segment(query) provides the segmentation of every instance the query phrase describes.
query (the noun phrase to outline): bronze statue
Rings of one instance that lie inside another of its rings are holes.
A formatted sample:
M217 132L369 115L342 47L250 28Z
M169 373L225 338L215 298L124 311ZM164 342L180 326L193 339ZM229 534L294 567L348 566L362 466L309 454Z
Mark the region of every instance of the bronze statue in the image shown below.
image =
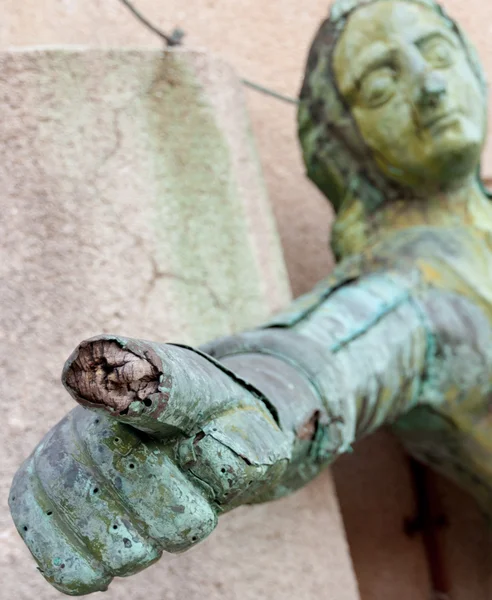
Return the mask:
M200 349L106 336L82 342L66 363L63 378L67 389L81 405L51 430L15 476L9 503L17 528L47 580L59 590L74 595L105 589L113 577L132 574L155 562L163 551L180 552L203 540L214 528L218 515L239 505L275 499L304 485L358 439L385 424L392 424L410 453L456 481L474 495L485 513L492 516L492 277L492 205L480 179L479 165L486 132L486 92L480 64L460 29L433 0L338 0L317 34L309 55L299 108L299 134L309 175L338 210L332 241L340 264L331 276L262 328L211 342Z

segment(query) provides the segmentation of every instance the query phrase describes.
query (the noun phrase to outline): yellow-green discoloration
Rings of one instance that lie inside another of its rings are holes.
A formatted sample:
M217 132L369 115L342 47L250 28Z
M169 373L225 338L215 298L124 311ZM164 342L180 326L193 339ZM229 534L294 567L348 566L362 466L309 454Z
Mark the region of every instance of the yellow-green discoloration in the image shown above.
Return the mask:
M377 384L377 408L371 414L369 431L384 421L394 421L409 451L463 484L478 498L486 512L492 514L492 446L490 442L491 324L492 205L477 174L486 132L486 100L482 72L474 51L457 25L431 0L341 0L334 7L330 18L322 25L311 50L299 110L300 135L309 175L336 202L338 216L334 231L334 249L343 260L327 289L332 298L311 297L308 316L305 306L276 322L305 330L314 339L320 339L325 304L331 307L332 320L340 321L348 309L335 306L337 281L346 287L353 300L365 304L360 288L367 285L367 276L381 278L397 274L410 292L407 312L419 316L421 333L427 337L425 345L411 337L408 316L383 332L383 321L366 332L374 353L373 364L389 345L395 354L409 352L412 345L420 381L418 391L402 395L403 386L388 387L389 380L406 368L388 363ZM357 403L360 421L368 424L367 372L358 373L367 358L354 341L350 358L342 367L356 379L351 396ZM351 284L343 283L350 271ZM395 348L394 335L401 338Z

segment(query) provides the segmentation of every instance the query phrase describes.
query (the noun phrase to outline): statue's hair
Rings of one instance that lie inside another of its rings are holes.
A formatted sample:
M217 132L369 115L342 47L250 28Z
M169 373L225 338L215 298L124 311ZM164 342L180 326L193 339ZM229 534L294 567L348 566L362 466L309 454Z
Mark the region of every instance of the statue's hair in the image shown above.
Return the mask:
M380 171L358 129L354 119L339 90L333 68L333 56L335 48L351 14L363 6L383 0L336 0L332 6L329 17L322 23L312 44L308 57L304 80L300 94L298 114L299 137L308 176L330 200L337 212L351 207L354 200L369 214L385 202L395 199L403 199L414 193L398 183L390 180ZM426 7L438 13L460 40L472 68L486 96L486 85L484 73L475 50L467 39L458 24L447 15L442 7L433 0L403 0Z

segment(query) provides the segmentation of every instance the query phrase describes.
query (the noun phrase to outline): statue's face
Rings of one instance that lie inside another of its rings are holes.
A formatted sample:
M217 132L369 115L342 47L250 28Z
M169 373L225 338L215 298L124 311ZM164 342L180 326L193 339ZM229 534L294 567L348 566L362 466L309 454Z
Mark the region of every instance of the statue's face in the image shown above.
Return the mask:
M486 132L486 101L478 80L471 68L462 44L443 18L433 11L422 6L401 0L380 0L355 11L349 20L334 52L334 71L341 92L350 107L361 134L374 155L380 169L391 179L413 187L421 187L448 184L464 178L475 171L479 163Z

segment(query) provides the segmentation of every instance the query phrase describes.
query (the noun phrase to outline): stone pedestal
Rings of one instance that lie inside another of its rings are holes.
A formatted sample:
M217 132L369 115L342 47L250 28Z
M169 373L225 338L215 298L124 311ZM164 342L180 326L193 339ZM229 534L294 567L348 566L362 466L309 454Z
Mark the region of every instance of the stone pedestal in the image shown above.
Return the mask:
M13 472L47 430L73 405L58 380L64 359L81 339L103 332L194 344L258 324L290 300L287 278L244 107L241 86L228 66L199 52L122 51L56 49L0 52L0 247L0 370L1 434L3 459L0 484L4 507ZM201 600L278 600L326 598L356 600L358 594L331 479L328 473L291 498L268 505L239 509L223 518L216 533L190 553L166 559L134 578L114 581L105 597L118 599ZM37 572L5 509L1 512L0 545L3 597L45 600L61 597Z

